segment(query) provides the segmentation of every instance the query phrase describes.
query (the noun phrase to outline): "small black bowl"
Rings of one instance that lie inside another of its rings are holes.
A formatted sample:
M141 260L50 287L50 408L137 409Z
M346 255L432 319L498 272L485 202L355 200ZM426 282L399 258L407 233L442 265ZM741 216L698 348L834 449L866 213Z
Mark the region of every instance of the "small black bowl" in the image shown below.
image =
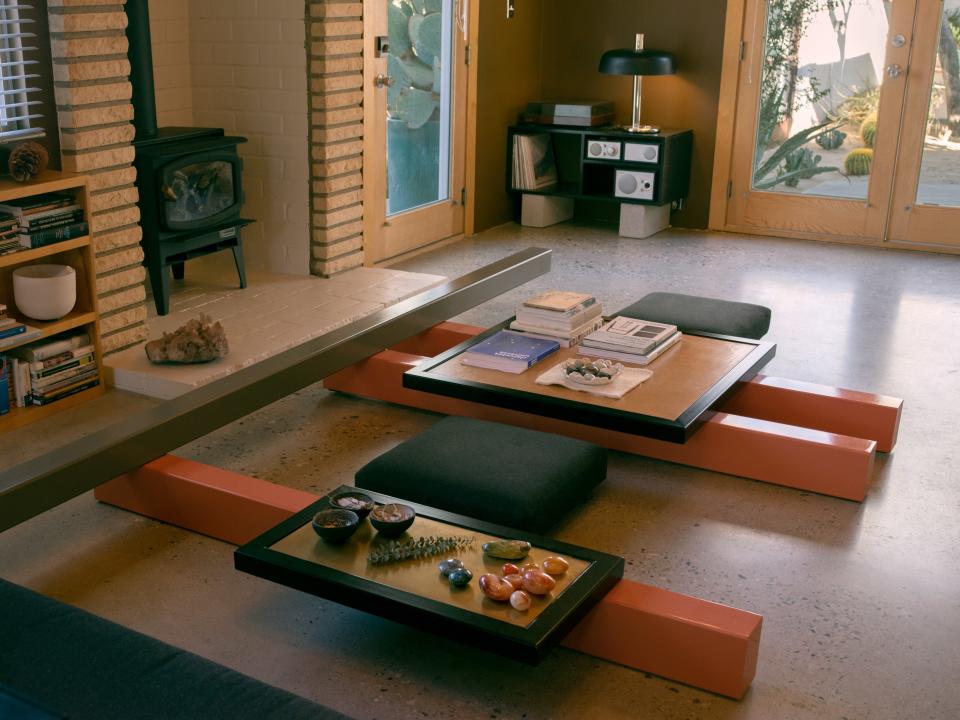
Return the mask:
M312 528L321 538L330 543L340 543L345 541L358 529L360 522L359 516L351 510L339 509L328 509L317 512L312 521Z
M344 491L336 494L330 497L329 502L330 506L335 509L340 509L349 510L357 514L361 521L374 509L375 503L370 496L358 491Z
M395 503L390 503L375 508L370 515L370 521L374 528L382 535L386 537L395 537L404 533L414 522L416 515L415 511L411 506Z

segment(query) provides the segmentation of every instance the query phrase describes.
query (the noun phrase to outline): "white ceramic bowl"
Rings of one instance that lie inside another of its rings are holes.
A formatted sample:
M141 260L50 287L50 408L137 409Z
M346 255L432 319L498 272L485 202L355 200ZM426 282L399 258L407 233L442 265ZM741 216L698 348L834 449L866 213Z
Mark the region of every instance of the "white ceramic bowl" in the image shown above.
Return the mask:
M73 309L76 303L76 272L72 266L56 264L36 264L19 268L13 271L13 287L15 304L22 314L31 319L43 321L55 320L64 317Z

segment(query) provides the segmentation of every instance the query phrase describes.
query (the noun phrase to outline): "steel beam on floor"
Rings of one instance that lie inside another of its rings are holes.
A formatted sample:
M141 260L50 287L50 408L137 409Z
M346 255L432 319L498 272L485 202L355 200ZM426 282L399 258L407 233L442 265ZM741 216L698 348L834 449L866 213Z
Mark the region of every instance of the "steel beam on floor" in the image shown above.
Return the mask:
M62 447L52 449L47 454L0 472L0 532L124 473L134 469L342 369L550 271L551 250L529 248L273 356Z

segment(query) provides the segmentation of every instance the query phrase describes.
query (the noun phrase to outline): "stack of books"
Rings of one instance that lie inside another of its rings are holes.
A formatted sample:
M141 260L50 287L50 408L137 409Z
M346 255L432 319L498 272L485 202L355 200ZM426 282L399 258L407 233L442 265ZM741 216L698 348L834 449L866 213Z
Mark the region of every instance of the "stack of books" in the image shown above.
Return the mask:
M530 102L521 117L522 121L543 124L568 125L591 127L607 125L613 121L614 115L614 107L612 102L600 101L569 101L567 102Z
M525 334L505 330L501 330L485 340L475 345L461 355L462 364L518 374L523 372L541 360L559 349L559 342L532 337Z
M0 303L0 349L21 343L26 341L41 334L40 330L27 325L8 315L7 308L5 304Z
M673 325L620 316L618 316L584 338L578 350L579 354L622 361L639 365L646 365L678 342L682 336L677 327Z
M522 332L530 336L557 341L563 348L579 344L583 338L600 327L603 323L601 303L591 294L555 290L551 290L521 303L517 306L515 319L510 323L510 329Z
M88 234L88 224L83 220L84 212L82 205L75 202L75 197L68 193L48 193L10 201L6 204L0 204L0 212L5 213L14 219L18 227L19 245L24 248L37 248L53 243L82 236Z
M513 139L513 150L512 183L514 189L523 190L541 190L556 184L559 181L550 136L546 134L526 135L516 134Z
M20 249L19 224L16 217L8 213L0 212L0 255L16 251Z
M86 332L35 344L10 351L5 358L9 366L12 389L12 404L17 407L46 405L99 385L99 370L95 355L95 349Z

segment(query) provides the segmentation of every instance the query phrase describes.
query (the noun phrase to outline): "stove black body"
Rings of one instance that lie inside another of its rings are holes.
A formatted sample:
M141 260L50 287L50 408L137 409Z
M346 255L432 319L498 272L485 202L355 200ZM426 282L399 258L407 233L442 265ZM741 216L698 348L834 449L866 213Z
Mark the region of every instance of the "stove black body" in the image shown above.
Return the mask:
M165 315L169 312L170 271L176 279L183 279L185 260L224 250L232 250L241 288L246 287L242 248L242 228L254 221L239 216L243 201L242 162L236 147L247 138L225 135L224 130L213 128L157 127L147 0L129 0L126 5L134 114L137 181L143 237L141 243L158 314Z

